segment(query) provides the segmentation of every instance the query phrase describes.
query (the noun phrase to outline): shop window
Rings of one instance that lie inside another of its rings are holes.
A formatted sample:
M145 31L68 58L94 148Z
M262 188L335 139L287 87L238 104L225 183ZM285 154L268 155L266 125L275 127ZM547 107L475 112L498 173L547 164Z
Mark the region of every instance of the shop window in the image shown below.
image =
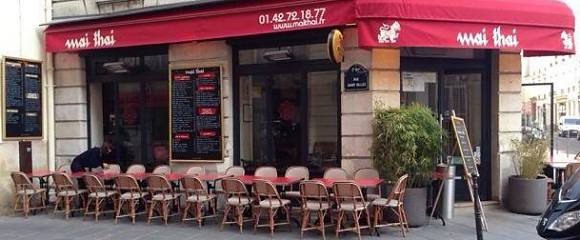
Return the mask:
M326 44L312 44L308 45L287 46L272 48L261 48L240 50L239 55L239 60L241 65L252 64L267 64L281 62L314 60L327 59Z

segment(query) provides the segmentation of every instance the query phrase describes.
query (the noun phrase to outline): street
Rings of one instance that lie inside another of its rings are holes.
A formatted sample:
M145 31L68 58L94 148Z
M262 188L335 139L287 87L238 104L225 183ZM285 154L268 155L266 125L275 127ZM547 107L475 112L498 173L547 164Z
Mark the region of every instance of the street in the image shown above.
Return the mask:
M556 133L554 136L554 155L566 156L572 158L580 151L580 141L575 138L577 137L568 138L558 137Z

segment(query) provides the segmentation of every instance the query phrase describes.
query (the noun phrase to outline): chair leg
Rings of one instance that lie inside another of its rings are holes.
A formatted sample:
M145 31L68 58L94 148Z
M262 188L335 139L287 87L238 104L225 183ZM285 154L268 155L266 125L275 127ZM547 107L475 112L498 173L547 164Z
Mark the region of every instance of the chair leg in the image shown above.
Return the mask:
M116 207L115 222L115 224L117 224L120 213L122 207L124 202L126 202L122 199L120 199L119 202Z
M362 211L356 211L356 210L352 212L355 225L355 229L358 236L358 239L361 240L361 232L360 225L359 221L361 216Z
M136 207L137 201L133 200L130 202L131 206L130 204L130 209L132 221L133 226L135 224L136 212Z
M325 226L324 219L326 214L325 213L323 210L319 210L318 212L319 224L320 230L322 234L323 238L323 240L325 240Z
M19 198L20 199L19 195L16 195L14 199L14 203L13 210L15 216L16 214L16 213L18 209L18 203L20 202Z
M242 207L240 206L236 206L237 214L237 220L239 227L240 233L243 233L243 214Z
M288 226L289 231L292 231L291 225L290 218L291 207L283 207L283 208L286 213L286 219Z
M226 203L224 207L223 213L222 216L222 220L221 229L219 230L223 230L223 228L228 217L228 215L230 211L231 207L230 205Z
M338 238L341 225L343 217L344 217L344 211L340 211L338 214L338 217L336 222L335 231L335 237Z
M91 198L89 198L88 202L87 200L87 205L85 209L85 212L83 217L83 221L85 221L86 217L88 214L89 213L91 204L93 199Z
M69 219L70 209L71 209L70 204L72 200L72 198L68 196L66 196L65 199L65 219L67 220Z
M310 213L307 209L303 209L301 215L301 239L303 238L304 230L307 226L308 220Z
M191 203L190 202L186 202L186 205L183 211L184 211L182 215L182 220L181 218L182 226L185 222L185 220L187 217L188 212L191 205Z
M23 206L25 214L25 218L28 218L30 206L30 200L29 196L25 196L27 195L23 196L23 201L24 199Z
M271 233L271 237L273 237L274 233L274 212L272 208L269 208L268 211L268 223Z
M148 215L148 224L152 223L151 222L151 220L153 216L153 212L155 207L156 207L156 203L155 201L151 201L149 210Z
M261 212L261 208L259 208L257 209L255 214L253 214L254 222L254 228L253 233L256 234L257 228L258 224L259 226L259 221Z
M203 205L199 202L197 202L196 205L196 219L198 223L198 227L201 231L202 217L202 212L201 205Z

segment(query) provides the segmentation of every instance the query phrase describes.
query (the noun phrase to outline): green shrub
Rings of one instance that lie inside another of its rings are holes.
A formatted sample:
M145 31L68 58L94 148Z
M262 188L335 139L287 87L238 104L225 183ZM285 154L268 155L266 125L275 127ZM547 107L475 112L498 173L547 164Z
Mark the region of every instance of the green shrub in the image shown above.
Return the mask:
M382 177L393 182L400 176L405 174L409 174L408 187L423 187L428 184L435 164L435 159L441 154L442 148L441 146L442 138L446 138L431 110L427 106L416 104L407 105L400 108L385 108L380 102L375 108L373 122L373 140L371 150L374 167L381 173Z

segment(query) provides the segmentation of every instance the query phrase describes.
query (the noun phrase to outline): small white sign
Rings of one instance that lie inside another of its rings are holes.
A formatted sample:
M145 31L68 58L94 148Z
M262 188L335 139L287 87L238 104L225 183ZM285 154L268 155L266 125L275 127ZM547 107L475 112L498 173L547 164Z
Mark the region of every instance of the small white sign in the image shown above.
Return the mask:
M404 92L425 92L425 83L436 83L437 79L437 72L402 72L401 80L402 82L402 87Z

